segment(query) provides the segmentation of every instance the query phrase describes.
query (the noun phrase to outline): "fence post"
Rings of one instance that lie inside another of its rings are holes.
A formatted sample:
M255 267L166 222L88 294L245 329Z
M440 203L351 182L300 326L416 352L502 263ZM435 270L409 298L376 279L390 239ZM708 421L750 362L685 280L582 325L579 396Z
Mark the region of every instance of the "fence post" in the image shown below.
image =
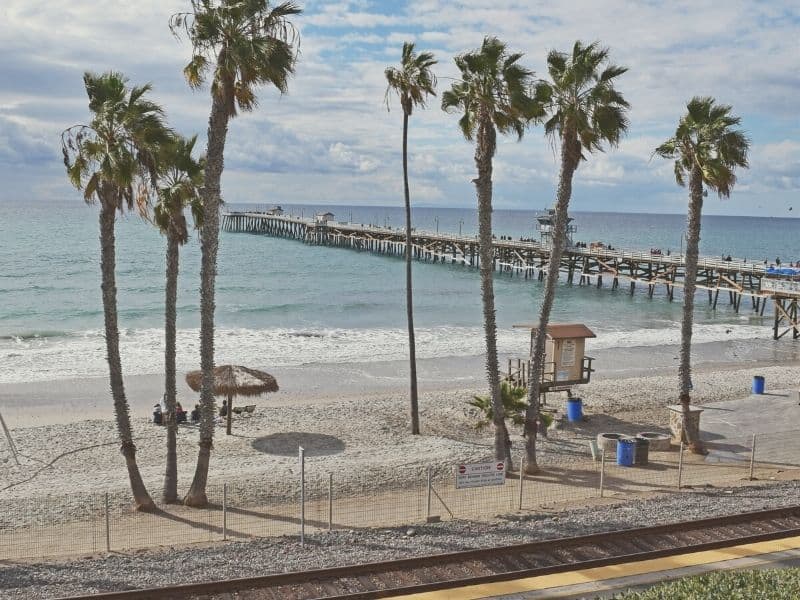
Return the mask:
M427 470L427 499L426 518L426 522L429 522L431 515L432 484L432 468L429 466Z
M751 452L750 463L749 476L749 480L754 480L754 467L756 447L756 435L754 432L752 435Z
M677 488L681 490L682 478L683 457L684 449L684 444L682 440L681 442L679 452L678 473Z
M525 454L519 457L519 505L518 510L522 510L522 488L525 484Z
M104 498L105 525L106 548L106 552L111 552L110 535L110 526L109 503L109 495L106 491Z
M600 484L600 497L602 498L604 495L604 482L605 460L605 449L601 449L601 461Z
M333 519L332 515L333 507L333 472L329 473L328 490L328 530L332 532L333 524Z
M300 476L300 534L300 539L301 547L304 547L305 539L305 480L304 475L305 463L304 449L301 445L299 448Z
M227 493L228 489L227 486L227 482L223 482L223 501L222 505L223 519L223 526L222 530L223 534L223 541L227 541Z

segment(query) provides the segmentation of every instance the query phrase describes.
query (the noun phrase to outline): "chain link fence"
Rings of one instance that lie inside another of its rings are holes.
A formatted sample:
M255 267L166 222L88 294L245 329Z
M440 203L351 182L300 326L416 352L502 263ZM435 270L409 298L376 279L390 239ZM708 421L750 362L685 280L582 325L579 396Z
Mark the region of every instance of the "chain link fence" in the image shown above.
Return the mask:
M1 499L4 509L0 515L0 559L37 558L98 553L290 535L305 541L329 530L403 526L450 519L485 520L510 513L579 506L603 497L619 500L641 494L675 492L687 488L731 486L747 480L768 480L778 478L781 472L796 470L800 475L800 430L711 440L706 443L711 453L704 457L674 448L668 452L650 452L646 464L619 466L615 452L600 454L596 461L590 454L566 464L540 464L537 475L521 475L522 457L515 457L516 472L507 473L502 485L458 489L456 464L437 464L426 467L377 468L351 473L329 473L316 470L313 459L308 459L293 481L270 481L269 477L210 484L207 489L209 505L201 510L177 505L160 505L154 513L133 512L129 495L124 493Z

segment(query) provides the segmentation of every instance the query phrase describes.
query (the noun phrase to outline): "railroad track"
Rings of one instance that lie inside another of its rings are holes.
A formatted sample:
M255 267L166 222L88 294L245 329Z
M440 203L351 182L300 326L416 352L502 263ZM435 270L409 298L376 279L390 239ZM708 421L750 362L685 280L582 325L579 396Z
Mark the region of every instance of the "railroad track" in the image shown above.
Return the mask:
M554 539L518 545L475 550L400 560L241 579L106 593L74 597L68 600L225 600L229 599L254 600L363 600L473 585L637 561L800 535L800 506L695 521L567 538Z

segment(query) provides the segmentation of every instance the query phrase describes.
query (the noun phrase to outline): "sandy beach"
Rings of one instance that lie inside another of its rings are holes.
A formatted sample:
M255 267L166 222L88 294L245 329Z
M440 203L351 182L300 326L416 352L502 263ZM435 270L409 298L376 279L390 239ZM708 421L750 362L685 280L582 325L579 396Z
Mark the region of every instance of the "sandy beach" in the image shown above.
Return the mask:
M235 418L232 436L225 436L223 426L217 429L210 473L210 482L260 480L291 482L297 467L297 445L306 447L309 474L322 476L330 472L356 474L370 471L385 473L386 480L372 482L379 487L401 482L412 469L491 457L491 431L475 431L476 415L466 402L476 393L484 393L479 357L457 361L423 362L421 382L421 436L407 435L407 401L402 364L352 365L345 371L333 366L275 370L282 392L248 402L258 405L252 417ZM39 384L2 386L3 410L22 458L20 467L13 463L4 439L0 441L0 498L22 500L43 495L68 495L109 492L124 498L129 487L123 461L116 447L116 433L103 379ZM592 383L581 389L588 421L553 432L539 447L543 464L559 464L589 458L588 440L601 431L667 431L667 408L675 399L674 348L661 347L642 352L622 348L613 352L639 357L619 371L628 376L615 377L601 371ZM773 365L751 358L746 362L700 360L694 376L694 403L707 404L748 396L753 375L765 375L769 390L783 390L798 386L798 364ZM129 378L127 383L138 450L137 458L145 480L155 495L161 486L166 430L149 422L150 406L160 393L159 376ZM198 432L193 425L179 427L178 446L180 489L187 487L195 466ZM192 406L194 395L182 382L178 395L186 408ZM516 453L521 447L518 430L514 434ZM563 409L563 399L553 398L550 403ZM601 357L611 362L612 350ZM450 377L457 370L463 378Z

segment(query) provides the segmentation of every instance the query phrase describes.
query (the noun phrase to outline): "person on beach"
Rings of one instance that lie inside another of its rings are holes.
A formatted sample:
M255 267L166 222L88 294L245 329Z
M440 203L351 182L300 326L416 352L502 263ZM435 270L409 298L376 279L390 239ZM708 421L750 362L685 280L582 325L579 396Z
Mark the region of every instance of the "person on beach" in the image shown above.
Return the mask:
M190 416L192 423L198 423L200 419L200 408L199 404L196 404L192 411L191 410Z
M176 407L175 411L176 415L176 422L180 424L181 423L185 423L187 420L187 415L180 402L176 402Z
M154 424L158 425L162 425L163 421L163 415L162 410L160 404L155 404L153 408L152 420Z
M219 411L219 416L222 417L226 417L227 415L228 410L227 399L224 399L222 403L221 407Z

